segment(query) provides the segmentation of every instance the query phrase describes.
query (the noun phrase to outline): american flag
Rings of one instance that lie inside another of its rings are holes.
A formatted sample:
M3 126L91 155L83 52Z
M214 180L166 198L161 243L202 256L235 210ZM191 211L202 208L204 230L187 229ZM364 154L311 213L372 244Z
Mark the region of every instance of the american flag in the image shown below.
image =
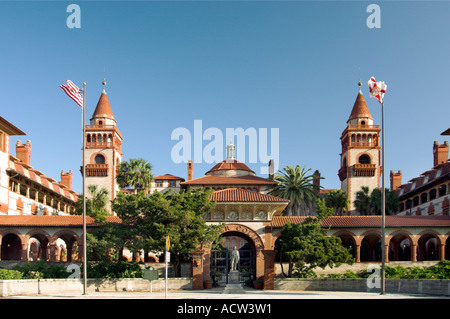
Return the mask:
M72 81L66 79L67 85L60 85L60 86L68 96L72 99L81 107L83 107L83 99L80 90Z

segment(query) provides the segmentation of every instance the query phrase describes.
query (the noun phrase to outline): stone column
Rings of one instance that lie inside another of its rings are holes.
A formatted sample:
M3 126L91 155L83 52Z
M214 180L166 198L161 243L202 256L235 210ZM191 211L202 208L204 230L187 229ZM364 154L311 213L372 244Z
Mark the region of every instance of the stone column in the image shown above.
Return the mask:
M200 290L204 289L203 284L203 255L204 251L199 249L196 249L192 254L192 279L193 277L192 288L194 290Z
M356 244L355 255L355 262L358 263L360 262L360 252L361 246L360 244Z
M276 250L263 250L262 252L264 256L264 285L263 289L266 290L273 290L274 288L275 266L275 256L277 252Z
M411 248L411 261L413 262L417 262L417 244L412 243Z

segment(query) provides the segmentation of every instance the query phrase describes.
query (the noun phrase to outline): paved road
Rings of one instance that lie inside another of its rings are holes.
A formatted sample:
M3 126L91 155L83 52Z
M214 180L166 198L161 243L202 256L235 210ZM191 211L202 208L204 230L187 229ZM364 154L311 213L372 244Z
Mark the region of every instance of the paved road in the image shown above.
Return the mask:
M389 293L382 295L378 293L360 292L335 292L313 291L283 291L277 290L269 291L250 289L244 289L244 293L234 294L223 294L223 288L215 288L211 289L195 291L189 290L168 291L167 295L167 299L198 299L202 300L209 299L219 299L223 300L234 299L250 299L254 300L275 299L425 299L449 299L450 297L446 297L406 294L393 294ZM36 295L16 296L9 296L8 299L166 299L165 291L149 292L139 292L125 291L123 292L89 292L85 295L79 294Z

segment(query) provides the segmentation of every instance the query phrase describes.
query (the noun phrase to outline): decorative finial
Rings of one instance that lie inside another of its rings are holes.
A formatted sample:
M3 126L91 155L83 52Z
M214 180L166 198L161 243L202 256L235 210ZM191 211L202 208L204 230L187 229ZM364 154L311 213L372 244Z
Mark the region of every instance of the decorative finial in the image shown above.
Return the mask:
M105 75L106 72L104 67L104 75L102 83L103 87L103 89L102 93L105 93L106 94L105 88L106 84L106 80Z
M362 85L360 71L359 74L359 80L358 84L359 88L359 94L362 94L361 87Z

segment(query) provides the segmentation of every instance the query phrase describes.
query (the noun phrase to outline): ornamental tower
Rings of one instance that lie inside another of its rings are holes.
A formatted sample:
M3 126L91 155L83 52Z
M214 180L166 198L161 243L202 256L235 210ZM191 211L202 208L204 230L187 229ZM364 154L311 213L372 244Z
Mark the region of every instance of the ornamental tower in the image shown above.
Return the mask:
M97 185L98 189L105 188L108 192L111 200L115 198L116 192L120 190L116 181L117 169L122 160L121 146L123 138L117 127L117 123L114 117L105 89L106 82L102 81L103 89L94 112L90 120L90 124L85 126L86 151L85 149L86 175L86 187L90 185ZM86 196L91 197L87 189L86 189Z
M381 171L380 156L381 148L379 145L380 130L379 125L374 125L374 120L371 115L361 91L361 81L358 84L360 88L345 129L341 136L342 153L340 155L340 161L341 163L338 175L341 182L341 189L347 192L349 197L350 203L349 209L352 214L358 214L355 210L354 201L356 196L356 192L360 191L363 185L369 187L369 195L374 188L380 188L380 182Z

